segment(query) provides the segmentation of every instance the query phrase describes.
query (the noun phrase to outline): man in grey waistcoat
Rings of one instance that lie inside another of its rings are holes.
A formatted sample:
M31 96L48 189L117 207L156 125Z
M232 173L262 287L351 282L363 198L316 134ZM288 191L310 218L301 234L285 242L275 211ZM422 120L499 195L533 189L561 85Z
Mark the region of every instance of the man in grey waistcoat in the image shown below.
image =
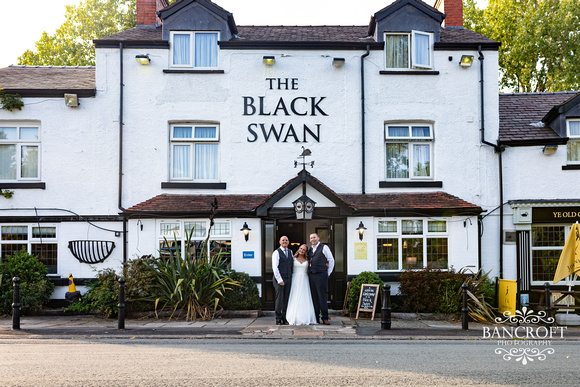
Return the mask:
M311 248L308 250L309 268L309 280L312 298L313 303L317 320L320 324L320 316L324 325L330 325L329 321L327 300L328 298L328 278L333 270L335 262L332 253L327 245L320 243L320 237L315 233L310 235Z
M288 248L289 244L289 240L287 236L282 236L279 242L281 246L272 253L272 267L274 274L273 282L276 295L275 305L276 325L287 325L286 314L292 280L293 262L293 252Z

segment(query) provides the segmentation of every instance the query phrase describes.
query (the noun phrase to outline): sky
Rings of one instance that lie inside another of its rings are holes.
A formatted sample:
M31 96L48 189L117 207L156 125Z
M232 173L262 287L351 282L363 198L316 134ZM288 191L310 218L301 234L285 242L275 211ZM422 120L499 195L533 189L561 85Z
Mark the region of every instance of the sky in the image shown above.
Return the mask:
M361 0L357 2L350 0L294 0L290 1L278 0L212 0L217 4L233 14L236 24L241 25L367 25L371 15L390 4L393 0ZM35 42L40 39L44 30L51 36L64 21L65 5L78 5L82 0L0 0L0 8L7 17L3 17L0 23L0 68L5 67L18 62L17 58L28 49L35 51ZM435 0L424 0L431 6Z

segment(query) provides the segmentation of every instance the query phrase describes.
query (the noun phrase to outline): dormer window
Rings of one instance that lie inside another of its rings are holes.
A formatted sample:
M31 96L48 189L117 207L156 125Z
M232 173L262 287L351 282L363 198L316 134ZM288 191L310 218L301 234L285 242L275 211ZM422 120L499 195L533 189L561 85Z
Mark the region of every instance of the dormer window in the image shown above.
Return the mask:
M171 32L171 67L186 68L216 68L218 65L218 32L194 32L181 31L177 32Z
M570 164L580 164L580 119L567 120L567 135L569 139L567 145L567 162Z
M422 69L432 69L432 56L433 34L419 31L413 31L410 33L385 33L385 40L386 69L407 69L411 68Z

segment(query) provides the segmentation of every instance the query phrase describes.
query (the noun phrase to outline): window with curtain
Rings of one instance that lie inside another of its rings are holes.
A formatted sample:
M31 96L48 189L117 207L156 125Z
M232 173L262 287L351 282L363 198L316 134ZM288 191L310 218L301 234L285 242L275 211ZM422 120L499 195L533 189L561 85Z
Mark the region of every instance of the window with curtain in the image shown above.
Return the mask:
M216 126L175 124L171 126L171 157L170 176L173 181L214 181L218 179L218 127Z
M385 64L387 69L407 69L411 68L428 69L432 69L432 58L433 34L419 31L413 31L410 33L385 33L385 54L386 60Z
M403 270L422 269L427 266L431 266L441 269L449 269L447 220L407 219L377 219L377 270L394 270L399 271Z
M0 181L16 181L37 180L40 178L39 169L40 171L39 158L40 140L39 135L40 131L38 126L5 125L0 124Z
M431 125L385 124L385 151L386 179L427 179L432 178L432 170L431 166L432 152L432 143L433 137Z
M218 65L218 41L219 37L217 32L171 32L171 39L172 48L171 53L171 61L172 67L207 68L216 68Z
M577 163L580 164L580 120L568 120L567 123L567 134L569 138L567 145L567 159L568 163L575 164Z

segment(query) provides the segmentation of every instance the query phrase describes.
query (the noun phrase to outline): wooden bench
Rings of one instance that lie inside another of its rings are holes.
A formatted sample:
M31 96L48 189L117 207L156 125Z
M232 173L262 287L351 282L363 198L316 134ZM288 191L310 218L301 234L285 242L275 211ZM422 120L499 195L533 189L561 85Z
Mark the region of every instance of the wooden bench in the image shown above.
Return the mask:
M548 317L554 317L557 310L562 309L575 311L580 310L580 291L554 290L549 289L549 284L546 282L544 290L530 290L534 293L540 293L539 303L535 304L530 304L530 306L537 306L541 311L542 307ZM566 296L571 296L575 300L575 304L568 306L565 300ZM552 301L554 294L560 295L556 299Z

